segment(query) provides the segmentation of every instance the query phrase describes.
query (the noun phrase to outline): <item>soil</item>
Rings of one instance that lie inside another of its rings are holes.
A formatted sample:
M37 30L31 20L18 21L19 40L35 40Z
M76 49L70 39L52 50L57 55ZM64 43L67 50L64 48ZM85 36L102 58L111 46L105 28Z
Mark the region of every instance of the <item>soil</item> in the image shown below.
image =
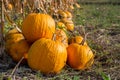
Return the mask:
M38 71L31 70L28 65L24 64L22 64L18 67L13 76L12 79L19 80L23 79L28 80L81 80L103 80L101 74L100 76L101 71L110 76L111 80L120 80L120 27L115 27L104 29L97 28L89 26L86 26L86 32L90 32L91 33L87 36L87 40L89 44L89 45L93 50L93 51L95 54L95 61L93 65L90 69L83 71L78 71L74 70L67 65L65 67L59 74L55 75L54 74L46 75L43 74ZM0 76L4 78L0 78L2 80L7 80L8 76L10 76L11 73L16 64L7 53L4 53L0 58ZM81 26L77 26L76 29L76 31L79 31L82 36L81 29L82 31Z

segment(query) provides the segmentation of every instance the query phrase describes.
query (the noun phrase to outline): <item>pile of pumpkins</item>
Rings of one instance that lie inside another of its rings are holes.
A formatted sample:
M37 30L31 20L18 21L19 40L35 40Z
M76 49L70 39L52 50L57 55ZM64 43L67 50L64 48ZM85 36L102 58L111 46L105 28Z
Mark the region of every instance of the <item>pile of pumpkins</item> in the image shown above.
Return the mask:
M59 16L59 21L57 23L58 27L61 27L59 28L64 27L68 30L69 31L73 31L74 29L74 24L72 20L72 16L73 17L71 13L71 12L68 11L58 10L58 12L57 12ZM65 27L65 26L66 26L67 27Z
M26 60L31 69L42 71L41 72L46 74L53 73L59 73L63 67L67 64L74 69L78 70L82 70L86 69L92 65L94 60L94 55L90 48L87 44L87 42L84 42L82 45L81 42L83 41L83 37L81 36L75 36L70 39L70 44L68 44L68 38L66 34L62 29L56 28L57 25L54 20L50 15L41 13L30 13L23 21L21 31L22 29L22 33L20 33L17 29L13 29L8 32L5 37L6 44L5 45L7 53L11 56L13 60L17 62L18 62L23 56L25 61ZM66 18L65 17L61 19L67 19L69 15L66 15ZM67 23L66 21L66 23L65 26ZM72 24L74 23L69 23ZM67 29L69 29L68 27Z

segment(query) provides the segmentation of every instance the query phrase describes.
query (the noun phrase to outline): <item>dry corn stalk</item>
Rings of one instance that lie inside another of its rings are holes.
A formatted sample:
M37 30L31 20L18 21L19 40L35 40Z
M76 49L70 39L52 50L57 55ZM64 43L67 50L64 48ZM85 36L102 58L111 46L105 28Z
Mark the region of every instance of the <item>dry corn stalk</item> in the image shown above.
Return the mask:
M4 8L4 5L3 0L1 0L0 3L0 10L1 14L0 12L1 18L0 22L1 20L0 25L0 57L3 55L4 51L4 46L3 33L4 21L4 10L3 12Z
M42 12L44 13L48 13L49 14L50 13L51 15L51 9L52 11L52 12L56 12L58 10L71 10L70 6L74 7L73 6L73 5L77 5L79 8L79 5L75 3L77 3L77 1L75 0L5 0L7 4L8 3L11 3L13 6L15 10L15 12L21 12L22 14L22 10L20 10L24 8L22 8L22 4L23 2L25 8L27 6L29 10L29 12L33 12L36 8L41 9Z

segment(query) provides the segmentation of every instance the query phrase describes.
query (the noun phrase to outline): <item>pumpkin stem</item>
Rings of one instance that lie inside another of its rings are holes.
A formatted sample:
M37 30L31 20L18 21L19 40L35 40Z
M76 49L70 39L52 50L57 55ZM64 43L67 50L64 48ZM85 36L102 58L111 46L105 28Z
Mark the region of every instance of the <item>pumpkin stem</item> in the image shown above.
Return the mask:
M16 24L14 25L18 32L22 33L22 31Z
M12 71L11 75L9 76L12 77L18 67L23 60L24 58L23 56L17 64Z
M37 8L33 10L35 11L33 12L38 13L42 13L42 9L41 8Z
M84 45L85 41L86 41L87 33L85 33L85 27L82 26L82 32L83 30L84 37L81 43L80 44L80 45Z
M85 41L86 41L86 37L84 37L80 44L80 45L84 45Z
M85 42L89 33L90 32L86 33L81 43L80 44L80 45L84 45Z
M86 34L85 29L85 27L83 26L81 26L83 33L84 37L81 43L80 44L80 45L84 45L84 43L87 39L87 37L90 33L91 35L91 32L87 32Z

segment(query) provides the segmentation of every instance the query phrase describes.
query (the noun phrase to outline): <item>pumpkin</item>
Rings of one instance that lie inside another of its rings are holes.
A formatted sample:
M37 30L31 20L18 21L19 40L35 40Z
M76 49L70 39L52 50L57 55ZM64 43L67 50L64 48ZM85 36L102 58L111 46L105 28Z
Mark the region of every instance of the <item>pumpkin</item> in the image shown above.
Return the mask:
M67 53L66 48L63 43L59 42L61 41L54 40L42 38L38 40L33 43L28 52L28 64L32 69L39 70L43 73L47 74L52 73L56 73L60 72L61 69L65 66L67 58Z
M65 23L63 24L70 23L72 24L74 22L69 18L65 18L61 19L61 22Z
M70 44L67 48L68 57L67 60L68 65L69 65L73 68L77 70L83 70L88 68L92 65L94 60L94 56L92 51L89 46L85 45L81 45L77 43L74 43Z
M9 36L12 34L17 34L18 33L19 35L19 31L15 28L14 28L10 30L5 34L5 40L9 40L7 39L14 37L12 36L16 36L17 35ZM20 33L21 37L23 37L22 33L21 35Z
M56 33L55 31L56 36L56 40L57 40L61 42L67 47L68 45L68 39L66 33L61 29L56 29Z
M57 22L58 29L59 27L60 29L65 28L65 24L64 23L59 21L60 22Z
M5 39L6 39L5 42L5 49L10 56L11 56L13 60L17 62L23 57L26 52L27 54L28 48L29 50L29 45L26 40L25 40L23 35L20 33L15 30L17 29L13 29L11 30L6 34Z
M26 55L29 49L29 45L25 39L23 39L17 42L12 44L9 51L9 55L11 56L13 60L17 62L25 55ZM26 60L26 57L25 58Z
M72 14L68 11L65 11L66 15L67 13L67 18L72 18Z
M77 8L81 8L79 4L77 3L75 3L75 4Z
M15 28L14 28L10 30L5 34L10 34L19 33L19 31Z
M47 14L33 13L29 14L24 20L22 26L22 30L23 34L28 42L32 43L40 38L50 38L51 39L53 35L53 34L55 31L55 22L53 18Z
M68 31L73 31L74 29L74 24L72 23L67 23L65 24L66 26Z
M75 8L73 7L75 6L71 5L68 7L73 10Z
M69 42L70 44L75 43L81 44L80 43L82 42L83 38L82 36L74 36L76 37L69 38ZM87 42L84 42L84 45L87 45Z
M74 30L74 25L73 21L68 19L69 18L63 18L62 20L61 18L61 23L62 21L65 25L67 30L72 31Z
M57 12L59 15L60 19L63 18L67 18L67 14L63 11L62 10L58 10L58 12Z
M16 28L14 28L10 30L5 34L5 39L6 45L5 43L6 47L5 45L6 49L5 47L6 51L8 51L12 44L16 43L17 42L22 39L24 39L24 37L21 33L20 34Z
M7 7L8 7L8 10L12 10L13 7L12 4L9 3Z
M8 36L7 37L5 42L6 42L5 46L6 44L6 50L9 51L12 44L16 43L17 42L22 39L24 39L23 35L21 34L12 34Z

